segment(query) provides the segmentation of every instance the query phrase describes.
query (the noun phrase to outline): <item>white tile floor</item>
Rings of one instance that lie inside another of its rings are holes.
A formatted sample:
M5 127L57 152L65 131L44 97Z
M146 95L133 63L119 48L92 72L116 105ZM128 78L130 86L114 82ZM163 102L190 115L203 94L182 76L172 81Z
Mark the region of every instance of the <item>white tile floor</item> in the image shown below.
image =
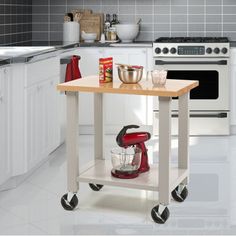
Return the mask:
M236 136L227 137L211 137L191 138L190 156L191 164L191 181L189 187L189 198L183 203L177 203L173 201L169 207L171 215L166 225L157 225L151 220L150 211L157 203L158 195L157 193L104 186L100 192L94 192L85 184L81 184L79 194L79 207L73 212L64 211L60 204L60 198L66 191L65 145L63 145L52 154L50 160L40 168L22 184L18 188L0 193L0 234L126 234L232 234L236 235ZM82 164L91 160L93 153L93 136L80 136L80 155ZM153 139L148 144L150 161L157 161L158 152L157 139ZM115 136L106 136L106 155L109 159L109 150L115 146ZM176 161L176 138L172 140L173 154L173 161Z

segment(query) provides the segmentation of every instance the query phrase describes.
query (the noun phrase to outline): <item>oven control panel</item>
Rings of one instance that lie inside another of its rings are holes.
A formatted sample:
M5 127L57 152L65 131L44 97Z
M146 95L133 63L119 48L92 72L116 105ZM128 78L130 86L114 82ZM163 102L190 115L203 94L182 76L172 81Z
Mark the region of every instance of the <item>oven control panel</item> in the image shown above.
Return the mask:
M153 46L153 56L156 57L181 57L185 58L192 57L208 57L217 58L215 57L228 58L230 55L230 47L229 43L198 43L193 44L187 43L154 43Z
M178 55L205 55L205 46L178 46Z

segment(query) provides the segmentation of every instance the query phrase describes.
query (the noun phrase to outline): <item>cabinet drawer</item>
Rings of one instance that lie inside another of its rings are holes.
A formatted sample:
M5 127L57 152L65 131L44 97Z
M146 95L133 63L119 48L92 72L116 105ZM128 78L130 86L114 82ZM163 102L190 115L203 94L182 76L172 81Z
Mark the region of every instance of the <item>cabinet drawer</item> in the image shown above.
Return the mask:
M26 87L30 87L30 86L54 76L59 76L60 72L59 58L55 57L47 59L40 61L39 61L32 63L26 64L26 70L25 85Z

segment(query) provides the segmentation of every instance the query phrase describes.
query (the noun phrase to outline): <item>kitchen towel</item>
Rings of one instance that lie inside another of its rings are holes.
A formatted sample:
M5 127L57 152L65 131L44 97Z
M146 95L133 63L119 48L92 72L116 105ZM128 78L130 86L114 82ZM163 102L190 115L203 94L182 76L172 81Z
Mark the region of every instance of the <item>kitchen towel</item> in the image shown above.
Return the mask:
M66 71L65 82L71 81L76 79L80 79L82 77L81 74L79 67L79 63L80 57L78 56L73 55L71 59L69 64L67 64Z

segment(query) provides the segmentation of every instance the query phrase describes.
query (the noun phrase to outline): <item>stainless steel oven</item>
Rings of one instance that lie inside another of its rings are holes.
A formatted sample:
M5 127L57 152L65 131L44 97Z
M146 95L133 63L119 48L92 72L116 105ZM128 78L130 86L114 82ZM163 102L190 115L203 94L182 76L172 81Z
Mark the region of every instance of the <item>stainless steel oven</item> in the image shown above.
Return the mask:
M154 43L154 69L164 69L168 70L167 78L170 79L195 80L199 80L199 86L190 92L190 135L229 135L229 114L230 110L229 105L229 45L223 41L222 45L218 42L215 46L211 41L210 45L203 42L196 43L184 42L186 43L169 44ZM178 102L176 98L173 98L172 114L173 134L177 134ZM159 112L158 101L154 99L154 120L158 119ZM154 134L158 134L157 122L154 122ZM168 53L163 53L168 51Z

